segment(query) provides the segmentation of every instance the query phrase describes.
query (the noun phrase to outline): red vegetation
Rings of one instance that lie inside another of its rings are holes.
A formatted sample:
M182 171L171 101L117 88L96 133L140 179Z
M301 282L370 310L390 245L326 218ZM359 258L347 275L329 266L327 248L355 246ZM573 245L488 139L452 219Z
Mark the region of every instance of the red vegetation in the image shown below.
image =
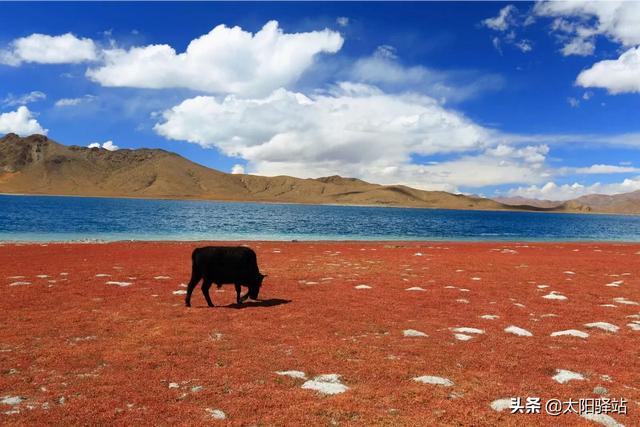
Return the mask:
M605 244L427 243L331 243L253 242L262 271L269 274L260 296L265 301L236 309L231 285L210 293L217 308L207 308L199 288L195 291L191 310L183 306L184 295L172 294L189 280L191 250L202 243L37 244L0 246L0 399L12 396L25 398L17 405L0 403L0 424L145 425L188 425L214 423L238 425L594 425L571 413L557 417L492 411L491 401L514 396L568 399L593 398L596 385L608 389L607 397L628 399L628 415L612 415L624 425L640 425L640 333L627 326L640 311L640 306L614 302L615 297L640 302L640 245ZM300 388L304 380L275 375L278 370L304 370L308 378L336 372L349 390L331 397ZM558 368L583 373L585 380L559 384L551 379ZM455 339L450 327L484 328L485 333L463 342ZM412 378L424 375L446 377L455 383L452 387L416 383ZM590 333L589 338L550 337L551 332L575 328ZM616 334L584 327L585 322L609 322L621 328ZM534 337L520 337L503 332L511 324L531 331ZM215 421L206 408L223 410L227 420ZM563 301L541 298L552 290L569 298ZM428 337L403 337L404 329L423 331ZM423 287L425 292L405 291L412 286ZM106 281L131 282L122 288ZM481 319L484 314L499 315L495 320ZM368 284L372 289L354 289L359 284ZM618 287L604 285L623 280Z

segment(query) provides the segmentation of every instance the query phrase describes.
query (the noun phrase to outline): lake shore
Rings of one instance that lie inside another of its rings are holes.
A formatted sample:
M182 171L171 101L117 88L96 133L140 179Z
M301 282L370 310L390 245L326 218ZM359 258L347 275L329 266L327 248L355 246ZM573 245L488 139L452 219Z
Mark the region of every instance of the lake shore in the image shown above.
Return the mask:
M191 250L211 242L22 243L0 245L0 321L4 329L0 341L0 389L6 402L0 406L2 424L207 424L222 412L228 425L437 425L584 425L579 415L509 414L510 410L495 411L490 404L512 397L541 397L542 401L605 397L627 399L628 415L609 414L624 425L640 424L640 372L637 359L640 337L640 243L571 243L354 241L350 242L219 242L224 245L246 244L255 249L262 272L268 275L258 301L235 307L233 286L210 290L216 308L207 308L199 287L193 294L191 310L183 307L185 284L189 280ZM558 370L571 371L582 378L559 383ZM322 394L322 390L343 391L335 395Z

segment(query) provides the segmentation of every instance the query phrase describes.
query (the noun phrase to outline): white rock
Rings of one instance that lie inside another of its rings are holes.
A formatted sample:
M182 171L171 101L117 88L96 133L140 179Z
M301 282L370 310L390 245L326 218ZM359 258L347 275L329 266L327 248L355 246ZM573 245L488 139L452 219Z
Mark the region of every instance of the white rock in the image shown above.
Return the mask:
M610 323L604 322L591 322L593 323L588 323L584 325L585 327L590 328L595 328L603 330L609 332L616 333L619 329L619 327Z
M371 289L371 286L369 286L365 284L363 284L355 286L355 289L360 289L358 290L367 289Z
M575 275L576 273L572 271L565 271L564 274L571 275Z
M486 315L481 315L480 318L487 320L494 320L499 318L499 316L498 315L484 314Z
M303 389L309 389L317 391L321 393L330 395L339 394L344 392L348 390L347 386L341 383L340 379L340 375L334 374L325 374L315 377L314 379L306 381L302 386Z
M216 409L211 409L209 408L205 410L210 414L210 416L211 418L219 420L223 420L226 419L226 415L222 410Z
M166 280L171 278L168 276L155 276L154 279L157 280Z
M408 329L403 331L403 335L406 337L428 337L428 335L427 334L420 331L415 330L411 329Z
M306 379L306 375L304 372L295 370L289 370L287 371L277 371L275 372L277 375L300 379Z
M493 410L496 411L500 412L504 410L509 409L510 410L512 406L511 399L512 398L501 398L503 399L498 399L493 401L490 405Z
M17 286L30 285L31 283L32 282L20 281L16 281L18 282L14 282L10 284L8 285L10 286Z
M446 378L435 376L421 376L413 378L414 381L426 384L441 385L441 386L450 387L454 385L452 381Z
M457 334L454 334L455 339L462 341L467 341L472 339L473 337L473 336L460 333L455 333Z
M624 427L624 424L618 423L615 419L608 415L604 414L586 413L579 415L587 420L592 421L607 427Z
M614 298L613 301L620 304L631 305L640 305L640 303L633 301L625 299L627 298L621 297L617 297L619 298Z
M589 334L585 332L573 329L568 329L570 330L564 330L551 333L550 336L554 337L561 336L572 336L582 338L588 338Z
M409 291L424 291L426 290L420 287L411 287L404 290Z
M468 327L456 327L458 328L453 328L451 329L452 331L461 333L466 334L484 334L486 330L476 328Z
M129 282L128 282L110 281L107 281L106 284L115 285L121 287L126 287L131 285L133 283Z
M515 326L512 325L504 329L505 332L520 336L526 337L530 337L534 335L530 332L522 328Z
M0 402L0 403L8 405L17 405L24 401L24 398L17 396L4 396Z
M558 293L554 291L552 291L552 292L548 294L543 296L542 298L553 300L565 300L569 299L565 296Z
M584 380L584 376L579 373L574 372L562 369L557 369L556 374L551 378L555 381L561 384L564 384L570 381L575 380Z
M110 277L110 275L108 274L99 273L101 274L96 274L95 277Z
M640 331L640 323L634 322L632 323L628 323L627 326L634 331Z
M187 294L187 291L185 290L178 290L171 292L176 295L183 295Z
M172 389L175 388L179 388L179 384L177 383L172 383L174 382L170 383L169 382L168 388Z
M607 284L604 286L611 287L618 287L625 282L622 280L618 280L620 281L615 281Z

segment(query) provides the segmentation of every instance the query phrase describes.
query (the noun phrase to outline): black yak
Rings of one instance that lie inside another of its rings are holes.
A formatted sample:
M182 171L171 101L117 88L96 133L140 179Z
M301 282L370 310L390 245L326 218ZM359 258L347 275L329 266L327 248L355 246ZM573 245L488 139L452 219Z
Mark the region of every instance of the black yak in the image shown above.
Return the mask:
M234 284L237 296L236 301L240 305L248 298L257 299L265 275L261 274L257 265L256 254L251 248L243 247L209 246L195 249L192 254L192 275L188 285L185 303L187 307L191 306L190 301L193 290L200 280L203 278L202 291L209 307L214 306L209 294L210 287L214 282L219 288L224 284ZM241 286L248 286L248 292L241 297Z

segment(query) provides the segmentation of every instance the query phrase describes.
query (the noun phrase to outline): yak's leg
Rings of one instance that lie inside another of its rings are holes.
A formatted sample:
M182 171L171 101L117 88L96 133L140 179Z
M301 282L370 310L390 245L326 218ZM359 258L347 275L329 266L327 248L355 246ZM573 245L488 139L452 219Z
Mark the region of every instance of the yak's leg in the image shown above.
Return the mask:
M205 279L205 280L202 285L202 291L207 303L209 307L214 307L213 301L212 303L209 293L209 290L212 284L212 281L210 280Z
M185 300L185 304L187 308L191 306L190 302L192 293L195 287L201 279L202 277L195 267L192 270L192 274L189 284L188 282L187 292Z
M236 296L237 297L236 300L238 305L240 305L243 303L243 299L241 296L241 285L237 283L235 284Z

